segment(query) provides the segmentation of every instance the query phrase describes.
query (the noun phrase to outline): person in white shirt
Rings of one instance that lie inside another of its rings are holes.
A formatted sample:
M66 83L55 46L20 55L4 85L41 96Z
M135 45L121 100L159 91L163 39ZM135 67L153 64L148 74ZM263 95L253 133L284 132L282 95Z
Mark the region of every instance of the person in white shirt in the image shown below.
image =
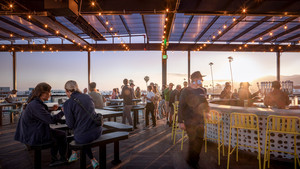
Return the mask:
M154 113L154 103L153 103L155 95L152 91L152 86L149 86L147 87L148 91L146 98L147 103L146 106L146 117L145 115L146 121L146 127L145 125L146 129L149 125L149 111L151 114L152 120L152 124L154 128L156 125L156 119Z
M9 95L5 98L6 102L11 103L18 101L17 100L17 90L13 89Z

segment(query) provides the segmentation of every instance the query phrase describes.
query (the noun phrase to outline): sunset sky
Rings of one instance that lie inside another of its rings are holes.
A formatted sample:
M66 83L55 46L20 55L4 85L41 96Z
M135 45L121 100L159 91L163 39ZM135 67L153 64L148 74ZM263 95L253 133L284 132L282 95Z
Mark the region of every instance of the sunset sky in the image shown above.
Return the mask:
M40 82L47 82L55 89L63 89L65 82L70 79L78 81L80 89L87 87L87 52L57 52L51 53L47 52L43 53L39 52L35 52L31 53L27 52L22 53L17 52L17 76L18 90L28 90L29 87L33 87ZM122 80L126 78L134 80L135 84L143 89L147 88L143 76L150 76L150 81L161 85L162 78L161 77L162 68L161 63L161 51L149 51L109 52L91 52L91 81L97 82L97 87L101 90L111 90L122 85ZM248 81L250 82L255 79L265 76L271 75L276 76L276 53L272 52L261 53L253 52L191 52L191 72L200 70L202 74L207 75L204 79L205 85L211 84L211 73L209 63L213 61L213 74L215 83L223 84L231 79L228 57L232 55L233 59L232 65L233 77L234 82ZM168 81L177 84L182 84L187 77L187 52L176 52L168 51L168 59L167 63ZM10 53L0 52L0 87L12 87L12 57ZM281 60L281 75L291 75L300 74L299 64L300 60L299 53L282 53Z

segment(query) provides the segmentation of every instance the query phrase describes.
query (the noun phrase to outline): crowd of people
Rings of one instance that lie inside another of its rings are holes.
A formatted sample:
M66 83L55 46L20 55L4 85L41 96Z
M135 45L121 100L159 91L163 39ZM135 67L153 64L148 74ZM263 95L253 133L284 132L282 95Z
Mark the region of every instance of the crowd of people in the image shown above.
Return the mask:
M74 131L74 139L76 143L83 144L88 143L100 137L102 133L102 127L97 126L91 117L91 114L95 114L95 108L99 109L103 109L106 99L96 88L96 82L89 83L89 87L81 92L78 87L76 81L71 80L66 82L64 87L68 99L63 105L60 112L55 115L51 115L50 111L45 103L51 96L51 86L46 83L39 83L35 88L29 98L20 117L14 139L28 145L35 145L50 142L54 143L51 149L51 161L50 166L54 166L76 161L78 158L77 152L73 150L70 157L66 159L66 151L67 145L66 134L62 131L50 128L49 124L54 124L61 121L61 117L65 116L65 122L69 128ZM191 75L191 80L190 85L185 81L182 89L181 85L176 85L175 90L172 82L168 86L163 85L161 91L158 90L158 86L151 82L147 89L147 93L144 97L146 104L145 109L145 124L144 129L148 129L150 125L149 118L151 114L152 126L156 126L157 120L165 118L167 125L171 127L174 113L174 108L173 103L179 102L178 117L178 122L181 129L186 130L189 137L189 147L188 151L187 164L193 168L199 168L198 163L203 141L204 123L203 114L209 111L209 105L207 99L207 91L203 86L203 76L198 70ZM134 83L124 78L120 93L118 88L114 88L110 99L123 99L123 112L122 123L126 124L126 120L130 125L133 125L131 110L134 104L133 99L139 99L143 97L139 86L134 90ZM249 90L250 83L246 82L241 83L239 90L232 93L230 83L226 81L224 89L220 95L220 99L235 99L246 100L251 99L257 95L260 91L251 94ZM275 106L279 108L283 108L290 103L288 95L280 90L281 87L279 81L272 82L273 91L266 96L264 102L268 106ZM90 159L93 168L98 168L99 164L93 155L91 148L86 147L84 152ZM13 91L11 98L17 92ZM57 106L53 108L57 111ZM59 152L59 159L57 155Z

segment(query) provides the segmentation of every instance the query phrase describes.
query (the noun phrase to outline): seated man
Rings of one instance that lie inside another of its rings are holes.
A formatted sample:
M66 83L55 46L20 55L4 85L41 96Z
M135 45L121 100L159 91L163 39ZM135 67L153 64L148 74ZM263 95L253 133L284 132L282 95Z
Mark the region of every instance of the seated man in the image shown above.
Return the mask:
M281 84L277 81L273 81L272 84L272 88L273 88L272 92L271 92L265 97L264 102L265 106L273 106L280 109L283 109L290 104L290 101L288 95L279 88L281 88Z
M231 88L231 86L229 82L227 82L226 81L225 86L223 90L220 95L220 98L223 99L231 99L232 95Z
M10 92L12 93L8 95L5 99L6 102L11 103L18 101L17 100L17 90L14 89Z
M248 100L248 105L251 106L253 104L254 100L254 99L260 92L261 91L254 92L256 93L251 94L249 88L250 84L247 82L241 82L240 85L240 87L238 91L238 95L240 102L241 100L240 106L244 106L244 102L242 101L247 100Z
M96 89L96 84L95 82L91 82L89 85L89 90L90 92L88 94L92 99L94 103L96 109L103 109L104 105L104 102L103 97Z

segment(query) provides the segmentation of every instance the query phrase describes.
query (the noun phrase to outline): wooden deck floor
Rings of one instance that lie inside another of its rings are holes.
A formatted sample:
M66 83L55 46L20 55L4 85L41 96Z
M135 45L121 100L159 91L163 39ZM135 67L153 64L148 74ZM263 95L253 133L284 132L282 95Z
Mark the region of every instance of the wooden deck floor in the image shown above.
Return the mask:
M171 128L166 126L166 120L158 120L157 127L143 130L143 125L139 125L139 128L130 133L129 139L120 142L120 158L123 162L121 164L114 166L110 162L113 158L113 144L109 144L107 147L107 168L111 168L116 169L120 168L125 169L188 169L184 159L186 154L187 147L188 147L186 139L184 143L184 150L180 151L180 136L177 137L177 144L173 145L171 138ZM0 126L0 169L28 169L33 168L33 152L25 150L25 145L13 140L16 124L7 124L9 125ZM217 151L215 143L208 143L208 153L204 153L204 147L201 152L200 165L202 169L226 169L227 157L221 157L221 166L217 166ZM233 157L230 163L230 169L248 169L258 168L258 161L254 155L247 152L239 151L239 161L237 163ZM270 168L274 169L293 168L293 160L289 161L278 161L272 160ZM50 162L50 150L44 150L42 153L42 168L52 168L48 166ZM55 168L62 169L79 169L79 160L77 162ZM98 160L98 149L94 147L93 152ZM92 168L88 159L87 157L87 168ZM4 117L4 124L8 122L8 118ZM144 122L140 116L140 123L144 125ZM119 122L122 119L118 119Z

